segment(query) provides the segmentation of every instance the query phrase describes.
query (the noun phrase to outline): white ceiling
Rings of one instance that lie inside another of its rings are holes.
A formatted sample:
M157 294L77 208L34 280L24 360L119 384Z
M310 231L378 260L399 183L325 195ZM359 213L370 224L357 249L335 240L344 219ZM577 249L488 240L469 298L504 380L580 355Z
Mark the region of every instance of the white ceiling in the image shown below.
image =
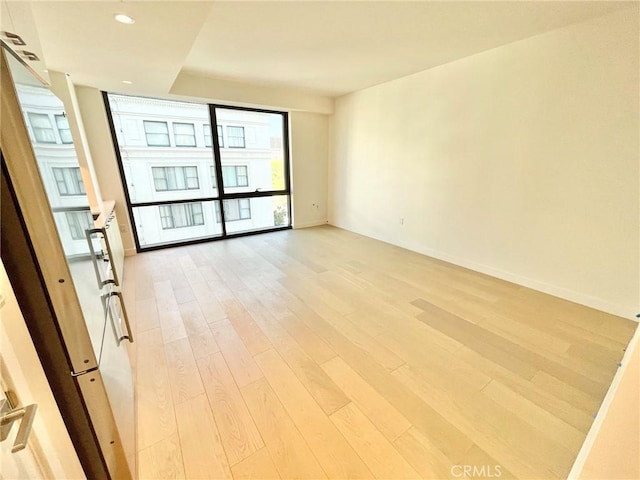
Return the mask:
M37 33L46 68L70 73L75 83L116 91L156 94L167 93L181 73L255 84L301 89L329 96L337 96L436 66L498 46L630 6L631 2L474 1L470 2L445 1L381 2L364 1L336 2L329 1L301 2L119 1L43 1L29 2ZM9 12L17 15L1 16L3 30L20 23L15 17L22 11L7 1ZM123 11L137 20L132 26L114 22L113 14ZM132 86L122 85L122 79L134 82Z

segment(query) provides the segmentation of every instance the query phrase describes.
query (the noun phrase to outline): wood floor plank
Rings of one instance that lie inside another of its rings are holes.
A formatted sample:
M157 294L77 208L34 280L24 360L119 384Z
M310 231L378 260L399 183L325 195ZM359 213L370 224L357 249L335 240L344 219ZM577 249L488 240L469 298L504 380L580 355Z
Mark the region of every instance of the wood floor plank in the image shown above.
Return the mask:
M550 438L545 436L534 427L519 419L508 411L489 401L480 394L467 398L461 398L459 402L452 403L450 398L441 394L437 389L423 381L421 375L407 367L402 367L393 374L429 404L447 418L476 444L508 469L520 477L557 478L567 474L574 456ZM454 459L458 463L464 455Z
M451 461L448 457L437 448L430 439L415 428L411 428L394 440L394 445L399 452L420 475L422 478L438 480L452 477L451 469L455 463Z
M465 347L459 351L459 357L466 360L474 366L512 390L519 393L529 400L585 434L589 429L593 421L591 413L571 403L559 392L551 388L547 388L543 385L538 385L514 375L511 371L487 359L476 352Z
M457 476L461 473L476 478L490 478L513 479L518 478L497 460L488 454L478 446L474 444L470 450L465 454L458 464L460 467L452 469L452 476ZM467 466L467 472L463 469ZM469 471L469 465L471 468Z
M337 357L321 365L334 382L335 382L382 433L388 440L393 441L412 426L410 422L404 417L382 396L340 358Z
M169 437L141 450L138 454L138 476L139 480L156 480L160 479L173 480L185 480L185 475L180 444L177 432Z
M319 365L335 357L335 352L330 348L328 344L316 335L302 322L298 319L296 315L289 311L286 315L277 318L280 323L307 354Z
M545 372L537 372L530 382L546 390L551 392L559 398L564 399L586 412L596 413L601 402L601 398L596 398L578 389L571 385L565 383L556 377Z
M558 443L571 450L575 451L579 450L585 439L585 434L576 428L568 424L543 408L530 401L521 394L515 392L497 381L492 381L482 390L483 394L492 399L510 411L548 435L556 439Z
M179 312L192 348L193 353L195 358L201 358L219 351L220 350L208 325L200 309L200 304L196 301L191 301L179 305Z
M140 300L136 300L136 306L135 313L137 329L138 333L157 328L160 326L158 316L158 312L155 299L152 292L151 297ZM151 286L151 293L153 290Z
M187 333L184 326L179 310L166 310L164 309L159 311L158 317L164 343L169 343L176 340L182 339L187 337Z
M257 380L263 376L261 371L256 364L251 355L231 324L228 320L224 320L208 325L215 339L217 344L222 352L236 382L239 387L245 386Z
M248 350L252 355L256 355L272 347L270 342L256 323L249 312L236 300L227 300L222 303L222 307L226 314L228 319L232 324Z
M155 329L139 333L135 338L138 345L137 380L136 387L137 437L138 449L141 450L173 435L176 431L174 404L172 398L168 369L165 357L161 333L159 329Z
M178 428L185 470L186 478L191 479L231 479L232 475L228 463L206 396L202 394L185 401L176 412Z
M324 412L298 380L286 364L274 350L269 350L255 357L257 362L271 386L307 442L329 478L371 478L372 474L369 470L329 419Z
M222 442L230 465L234 465L250 456L264 446L262 439L254 423L222 354L218 353L199 359L197 363Z
M236 294L249 309L257 322L268 337L271 345L275 348L297 377L321 407L326 414L330 414L347 404L349 400L341 390L313 360L306 353L279 323L255 297L247 292Z
M309 325L313 329L317 331L348 364L374 388L415 427L426 434L437 432L439 447L443 452L452 458L456 458L469 449L472 442L461 432L447 420L425 403L413 392L395 378L385 369L371 359L368 354L351 343L316 314L308 310L304 305L295 302L291 305Z
M330 415L332 421L369 468L376 478L403 479L416 479L420 478L419 474L414 470L392 445L376 428L362 412L352 402Z
M165 345L165 350L173 401L176 406L187 400L204 393L204 388L198 372L190 344L188 339L181 339L169 343Z
M282 478L287 479L306 479L313 480L327 477L314 455L292 420L264 377L242 388L241 392L266 445L275 466Z
M234 480L272 480L281 478L267 449L262 448L241 462L231 467Z

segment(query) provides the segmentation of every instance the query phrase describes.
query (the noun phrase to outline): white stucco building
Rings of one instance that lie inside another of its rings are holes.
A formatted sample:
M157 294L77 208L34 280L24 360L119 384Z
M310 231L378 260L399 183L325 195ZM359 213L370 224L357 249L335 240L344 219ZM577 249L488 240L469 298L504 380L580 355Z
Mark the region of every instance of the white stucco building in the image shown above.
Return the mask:
M64 249L67 256L82 255L89 253L85 230L93 227L89 204L63 104L51 91L40 85L17 83L16 88L27 128L45 187Z

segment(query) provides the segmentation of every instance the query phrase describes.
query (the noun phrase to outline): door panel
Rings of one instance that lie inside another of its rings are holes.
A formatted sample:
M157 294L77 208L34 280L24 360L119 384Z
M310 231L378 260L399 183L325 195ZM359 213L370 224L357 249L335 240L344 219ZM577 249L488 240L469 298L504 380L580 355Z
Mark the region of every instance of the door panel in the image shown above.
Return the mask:
M27 448L15 453L10 453L19 425L14 425L8 438L0 444L1 454L2 476L7 479L18 478L58 478L79 479L85 477L37 355L2 263L0 269L0 343L2 347L0 354L1 375L0 384L2 391L14 392L18 404L22 406L34 403L38 405Z

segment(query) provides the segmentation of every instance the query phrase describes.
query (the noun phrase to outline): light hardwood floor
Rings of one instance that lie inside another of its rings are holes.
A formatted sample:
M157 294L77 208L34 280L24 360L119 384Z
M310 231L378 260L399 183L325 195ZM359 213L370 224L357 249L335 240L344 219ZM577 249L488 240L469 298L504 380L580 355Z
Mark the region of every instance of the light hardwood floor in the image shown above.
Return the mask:
M566 478L637 324L628 321L332 227L319 227L162 250L127 258L124 291L136 332L135 353L137 392L138 471L140 479L297 478L458 478L464 466L475 467L474 478Z

